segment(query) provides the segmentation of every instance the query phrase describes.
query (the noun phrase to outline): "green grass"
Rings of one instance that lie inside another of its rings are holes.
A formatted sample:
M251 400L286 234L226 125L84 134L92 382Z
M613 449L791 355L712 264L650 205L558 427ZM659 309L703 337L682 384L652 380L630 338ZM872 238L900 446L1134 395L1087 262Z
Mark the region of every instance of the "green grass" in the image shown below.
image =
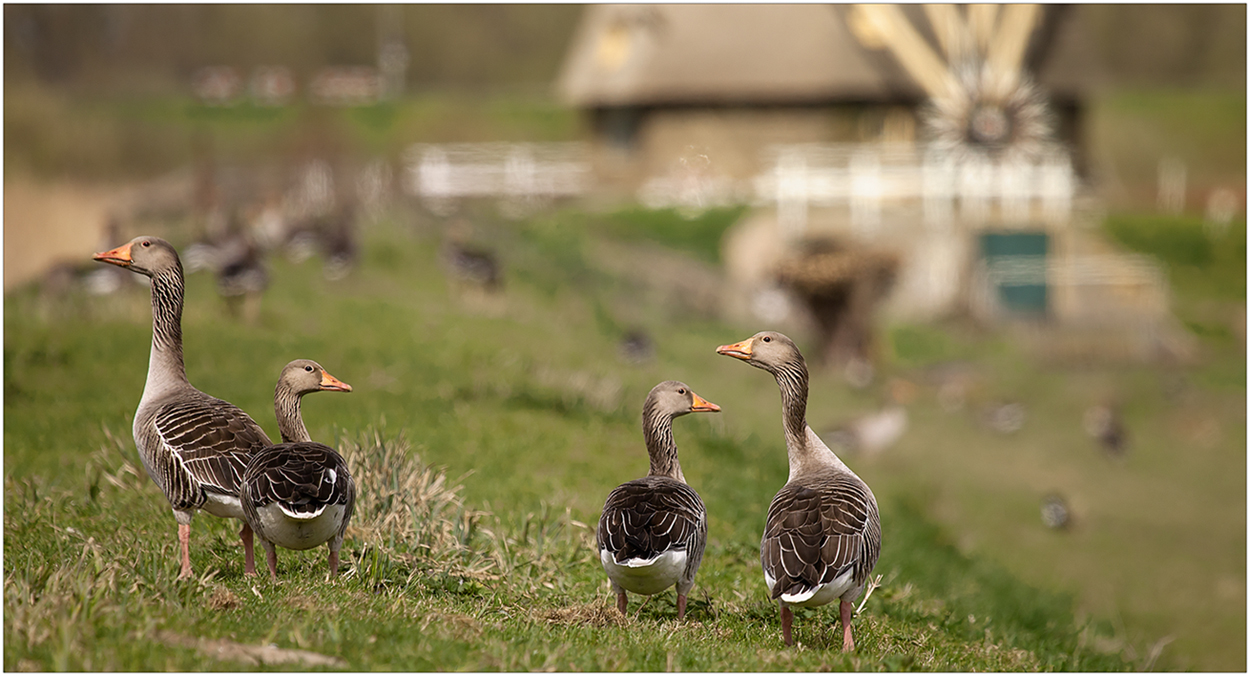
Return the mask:
M1245 183L1246 151L1246 95L1243 89L1124 89L1111 91L1091 99L1087 127L1090 154L1100 173L1127 187L1141 189L1137 199L1153 201L1157 184L1157 170L1160 159L1175 158L1185 162L1190 187L1206 189L1220 185L1234 187Z
M1185 300L1204 299L1244 301L1246 297L1246 224L1244 219L1237 219L1221 231L1210 232L1200 216L1173 216L1130 214L1115 214L1105 221L1105 232L1127 248L1154 256L1166 266L1175 292Z
M244 103L228 107L209 107L187 97L154 97L135 99L76 99L49 89L27 85L5 88L5 171L44 177L72 176L81 179L115 181L121 178L158 175L211 157L226 165L264 163L272 158L317 151L321 156L387 157L415 142L566 141L577 138L580 124L576 112L547 101L514 95L488 96L429 91L397 101L347 108L330 108L299 102L281 108Z
M523 515L467 514L454 486L418 480L416 505L415 528L370 526L407 512L376 496L361 508L345 550L348 573L327 583L322 552L281 554L279 583L243 578L232 527L200 517L192 556L200 578L178 583L168 514L147 478L125 458L130 449L120 440L89 457L82 479L43 492L32 479L6 484L6 540L24 544L6 552L5 663L7 669L124 670L236 668L245 658L213 662L205 654L171 648L196 639L304 650L339 659L352 670L672 670L820 669L1053 670L1124 669L1122 659L1082 647L1083 636L1112 633L1110 627L1073 624L1069 599L1026 587L996 566L962 557L910 504L888 505L894 515L880 570L887 580L858 621L860 649L853 655L842 655L832 610L798 610L795 649L782 647L774 609L757 583L758 553L746 539L713 535L686 623L675 623L673 594L661 595L626 619L616 613L594 556L590 529L560 510L543 505ZM362 459L408 449L375 435L370 443L339 442L350 451L358 476L386 478L361 469ZM437 482L441 476L413 459L390 459L393 480L422 472ZM384 481L372 491L386 494Z
M590 548L590 531L558 510L536 510L509 524L492 514L480 517L481 530L466 538L465 548L492 565L478 576L446 557L447 542L437 542L409 561L404 544L373 535L349 537L349 572L339 580L326 583L323 553L280 555L280 582L246 580L240 575L239 552L230 528L201 516L196 528L194 558L200 579L176 582L169 516L149 482L116 448L95 455L81 484L42 493L31 480L6 485L6 540L23 542L6 553L5 669L80 670L235 669L230 660L217 662L193 651L170 650L174 640L194 637L309 651L343 660L350 670L668 670L826 669L1055 670L1124 669L1124 661L1081 648L1079 630L1070 619L1069 600L1025 587L997 568L964 559L909 507L899 506L881 569L889 580L859 621L860 651L843 656L831 611L799 611L797 649L781 647L775 613L756 583L756 551L745 542L717 537L711 543L686 623L675 624L672 594L660 596L627 620L615 613ZM915 577L932 577L933 591L914 584ZM444 558L444 570L429 563Z
M709 263L719 263L722 238L726 230L741 217L746 207L724 207L708 209L696 214L684 215L675 209L652 210L639 207L632 207L609 214L604 218L604 231L616 237L633 241L648 241L681 251Z
M1208 356L1192 376L1205 387L1217 391L1246 391L1246 369L1236 366L1245 359L1244 330L1237 325L1244 320L1246 293L1246 225L1244 219L1236 219L1222 229L1217 229L1195 216L1166 216L1142 214L1118 214L1107 218L1103 230L1113 239L1125 247L1154 257L1162 264L1171 285L1174 312L1186 329L1201 340L1202 351Z
M315 259L298 266L276 260L258 326L229 322L207 276L189 276L184 330L191 382L246 409L273 435L272 380L290 358L312 357L355 387L351 394L308 397L303 408L311 435L346 450L362 487L362 501L344 547L344 576L326 583L324 552L280 552L280 582L244 579L235 526L201 514L191 529L196 581L177 582L175 523L157 489L137 466L128 428L143 385L151 326L144 289L104 299L42 301L32 288L7 296L5 306L5 669L202 670L248 668L246 647L269 645L336 657L350 670L991 670L1121 670L1154 666L1229 669L1244 661L1244 586L1240 632L1222 604L1197 634L1148 612L1147 600L1172 613L1189 598L1201 607L1210 591L1189 588L1204 578L1189 573L1174 599L1136 582L1150 573L1174 573L1172 558L1140 559L1120 605L1103 603L1089 587L1123 575L1124 558L1155 553L1156 540L1133 542L1156 512L1138 508L1169 475L1186 497L1198 485L1206 502L1239 495L1242 514L1212 519L1191 537L1242 528L1190 567L1222 584L1230 556L1244 577L1244 487L1225 455L1244 442L1244 421L1178 472L1146 437L1123 473L1094 456L1079 432L1033 423L1011 443L987 437L969 418L945 415L930 398L912 406L912 429L893 455L847 459L878 491L885 535L878 572L884 580L856 622L858 651L841 654L835 609L802 610L796 615L797 648L786 649L758 567L758 532L768 501L786 479L775 388L765 374L714 355L713 347L753 332L688 313L638 289L647 282L601 268L594 254L610 235L587 226L603 218L565 211L510 224L480 213L474 223L503 256L507 281L502 299L454 294L438 271L436 238L395 223L415 220L403 212L366 230L362 266L342 283L325 282ZM685 623L676 623L672 591L620 619L594 553L591 527L610 488L646 471L638 420L642 398L656 381L679 378L725 409L722 414L681 418L675 426L686 475L708 504L710 540ZM1019 364L1019 356L992 336L900 326L884 371L900 376L952 357L975 357L993 373L986 396L1025 391L1033 421L1076 415L1081 382ZM1104 514L1082 503L1084 523L1070 534L1045 531L1037 520L1036 497L1047 482L1077 473L1080 491L1102 488L1112 506ZM874 403L877 393L852 391L832 374L815 370L810 420L818 430ZM658 347L653 362L632 367L616 357L620 326L644 316ZM1162 396L1130 401L1127 416L1136 429L1161 416ZM1206 503L1198 500L1162 527L1162 535L1182 532ZM225 653L179 647L220 640L232 642ZM1107 376L1149 386L1152 375L1141 371ZM1170 632L1176 642L1152 658L1148 649ZM298 661L270 668L310 669Z

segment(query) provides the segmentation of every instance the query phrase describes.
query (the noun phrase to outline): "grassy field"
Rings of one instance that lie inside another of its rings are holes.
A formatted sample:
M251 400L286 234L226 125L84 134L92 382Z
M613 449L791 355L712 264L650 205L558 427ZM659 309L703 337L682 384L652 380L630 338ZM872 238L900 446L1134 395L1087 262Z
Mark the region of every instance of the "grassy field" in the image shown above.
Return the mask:
M184 321L189 377L198 387L243 406L272 434L272 379L289 358L312 357L355 387L353 394L310 397L303 408L313 436L345 449L364 489L344 551L346 575L327 583L324 552L280 552L280 582L245 579L234 526L201 514L193 524L192 559L199 579L178 584L174 521L156 488L138 467L128 429L144 378L151 317L144 288L100 300L71 297L47 302L29 289L5 298L5 668L11 670L202 670L247 668L382 670L1117 670L1154 667L1233 668L1244 655L1244 630L1228 612L1166 646L1160 639L1182 630L1129 603L1108 614L1069 573L1103 582L1161 570L1172 558L1117 570L1137 524L1101 525L1090 508L1081 513L1088 525L1066 534L1042 529L1033 490L1003 476L1031 470L1051 437L1031 425L1010 443L985 436L966 416L944 417L930 398L912 405L912 429L891 455L849 459L877 491L883 512L882 583L856 621L859 651L841 655L834 610L799 611L795 649L785 649L757 567L759 529L767 503L786 475L775 388L766 375L713 354L716 345L748 336L754 328L723 325L690 299L655 288L716 258L697 242L673 242L694 255L649 256L656 244L621 240L619 218L564 212L513 224L478 217L478 234L505 253L506 291L498 299L454 293L438 270L436 231L416 214L398 212L368 229L361 268L341 283L323 281L316 259L297 266L277 260L258 326L229 322L207 276L190 276ZM708 505L710 541L686 623L675 623L675 597L668 591L625 619L616 614L593 548L592 525L610 488L646 471L639 421L641 400L655 381L682 378L725 412L676 421L685 474ZM1201 575L1244 562L1244 457L1215 457L1244 436L1244 422L1209 454L1222 484L1193 467L1177 488L1213 499L1239 493L1240 532L1221 519L1188 529L1194 539L1218 530L1229 541L1193 564ZM898 347L886 369L901 375L952 355L978 354L995 369L1019 356L995 338L951 332L939 350L907 351L921 328L895 327ZM852 391L830 374L815 374L811 423L823 426L871 405L879 393ZM1114 467L1084 480L1128 490L1147 480L1166 485L1167 466L1134 457L1116 480ZM634 367L618 358L617 340L634 324L645 328L657 342L653 361ZM601 259L637 250L653 263L625 276ZM1064 388L1043 378L1033 397L1063 408ZM1014 366L994 387L1037 381L1037 368ZM1071 448L1071 473L1101 458ZM1152 599L1173 613L1184 609L1184 593ZM1114 591L1138 599L1139 590L1126 584ZM1133 408L1133 422L1154 412Z
M1123 205L1135 202L1148 205L1156 198L1158 163L1163 158L1174 158L1186 164L1189 185L1205 192L1190 195L1190 207L1202 209L1206 189L1222 185L1236 190L1244 186L1246 173L1246 94L1244 90L1218 90L1194 88L1189 90L1137 89L1123 90L1096 97L1090 106L1087 128L1091 161L1096 168L1095 176L1104 196Z
M309 397L303 407L312 435L347 450L363 496L345 547L346 575L326 583L324 552L280 552L280 582L245 579L234 526L203 515L194 521L192 557L199 580L176 583L174 522L157 489L138 467L128 430L145 372L151 313L144 288L100 300L72 297L49 301L28 288L5 302L5 668L12 670L234 669L260 663L280 668L531 670L995 670L1240 669L1245 661L1245 363L1230 334L1207 338L1215 356L1179 375L1131 367L1057 369L1032 365L1002 338L959 327L889 327L885 373L924 383L925 368L952 360L971 360L986 376L980 397L1015 397L1029 405L1029 424L1014 437L994 437L970 413L946 414L927 390L910 406L911 430L889 454L848 459L875 488L883 513L882 583L857 620L858 653L841 655L833 610L800 611L795 649L785 649L758 570L758 531L767 503L786 475L775 388L766 375L714 355L714 347L754 331L717 322L688 295L668 293L665 283L715 261L711 234L666 242L688 253L652 256L662 235L631 244L624 221L661 234L667 215L636 212L603 216L563 212L509 224L479 213L477 234L505 253L506 289L501 297L456 294L439 272L436 228L417 214L397 212L368 229L361 268L341 283L325 282L314 259L299 266L277 260L258 326L229 322L207 276L190 276L184 321L189 377L198 387L243 406L273 435L271 380L289 358L312 357L355 387L353 394ZM592 526L608 490L647 468L638 425L640 402L655 381L678 377L724 408L723 414L680 419L675 426L686 473L709 507L710 541L686 623L678 625L671 591L624 620L616 614L593 548ZM1124 393L1133 446L1126 462L1108 463L1078 429L1082 406L1099 387ZM830 374L815 374L809 418L819 430L873 406L880 392L851 390ZM1058 488L1070 496L1078 521L1067 533L1043 529L1037 511L1041 494ZM618 358L617 341L630 326L643 326L657 342L655 360L635 367ZM625 275L604 260L624 252L652 261ZM725 211L694 230L712 233L736 215ZM1163 393L1172 375L1184 379L1179 405Z
M113 181L121 177L151 177L212 157L228 163L251 164L310 153L326 156L388 157L394 161L412 143L524 141L535 142L576 140L581 129L577 113L543 98L518 96L488 96L462 92L424 92L417 98L341 110L302 104L268 108L247 103L229 107L206 106L186 97L157 97L131 100L77 99L48 88L20 85L7 88L4 121L6 174Z

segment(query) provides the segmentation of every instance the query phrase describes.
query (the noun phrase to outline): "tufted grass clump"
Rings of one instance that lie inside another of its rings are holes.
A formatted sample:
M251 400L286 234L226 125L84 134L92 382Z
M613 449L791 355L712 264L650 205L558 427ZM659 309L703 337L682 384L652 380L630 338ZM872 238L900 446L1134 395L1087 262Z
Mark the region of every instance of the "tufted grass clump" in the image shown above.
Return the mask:
M357 502L347 537L361 548L357 558L357 573L379 582L387 577L379 573L377 551L412 568L410 575L447 575L477 580L492 579L495 563L487 554L486 537L480 531L481 521L489 513L466 507L458 484L449 480L443 471L423 463L403 436L388 440L375 430L367 430L354 439L346 439L338 446L358 486Z
M532 589L549 583L569 566L585 563L591 554L589 527L573 519L567 509L559 513L544 502L537 512L527 512L508 524L489 511L467 506L462 496L463 486L448 477L443 470L423 463L403 434L389 439L373 428L352 439L343 440L339 447L358 485L369 487L359 492L347 539L356 549L355 568L347 573L377 585L396 584L407 586L422 580L425 587L443 591L460 591L464 586L506 579Z

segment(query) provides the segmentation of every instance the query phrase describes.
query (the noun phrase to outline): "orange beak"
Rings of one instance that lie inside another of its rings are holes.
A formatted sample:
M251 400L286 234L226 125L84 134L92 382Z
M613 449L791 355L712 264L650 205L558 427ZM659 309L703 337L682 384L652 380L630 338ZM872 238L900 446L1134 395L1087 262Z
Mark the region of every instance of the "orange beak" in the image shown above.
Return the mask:
M752 339L747 339L740 342L728 345L724 345L717 348L717 353L723 355L730 356L744 361L748 360L753 356L752 347L753 343Z
M322 375L322 379L320 383L320 389L324 391L332 391L351 392L353 387L343 382L323 370Z
M131 243L128 243L109 251L93 254L94 260L124 267L128 267L132 264L131 249Z
M717 404L710 402L702 398L693 392L691 392L693 399L693 403L691 409L692 412L718 412L722 409Z

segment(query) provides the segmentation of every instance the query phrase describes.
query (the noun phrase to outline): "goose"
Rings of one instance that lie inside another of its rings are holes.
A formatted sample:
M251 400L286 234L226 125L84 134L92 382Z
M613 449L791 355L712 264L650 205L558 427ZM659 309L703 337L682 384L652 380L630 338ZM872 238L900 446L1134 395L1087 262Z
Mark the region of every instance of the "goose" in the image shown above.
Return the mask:
M486 248L473 245L469 241L469 226L462 222L452 226L444 239L440 254L445 273L459 290L475 289L488 293L494 293L502 288L503 278L501 266L494 252Z
M256 454L244 472L241 494L242 506L248 522L259 538L266 552L271 578L277 580L276 546L294 550L307 550L328 542L330 577L337 576L338 557L345 531L354 509L356 487L345 461L333 448L312 441L302 421L299 405L304 394L320 391L351 392L351 386L330 375L316 361L301 359L288 363L281 372L275 391L274 406L283 443L268 447Z
M781 393L789 472L788 480L770 503L761 544L761 562L770 597L779 603L784 642L792 646L792 606L816 607L839 599L844 651L854 650L851 622L854 600L860 595L880 554L881 534L878 506L870 488L823 443L807 424L808 373L803 356L790 338L778 332L764 331L740 342L718 347L716 353L739 359L774 375Z
M1086 409L1083 420L1083 426L1087 434L1096 440L1107 457L1115 459L1123 458L1127 449L1127 434L1118 405L1107 403L1100 403Z
M1041 509L1041 518L1045 526L1052 529L1067 529L1071 524L1071 512L1068 501L1060 493L1052 492L1043 497Z
M236 317L242 316L246 322L255 322L259 313L261 298L270 281L262 250L248 235L240 233L231 235L217 247L216 260L217 292L223 299L231 316Z
M908 412L906 406L915 396L916 386L905 380L895 378L890 381L885 397L884 405L875 410L856 417L825 434L833 443L832 450L867 456L876 455L896 444L908 429Z
M627 592L651 596L676 584L678 619L683 621L688 593L692 586L706 543L706 512L700 497L686 482L679 463L672 427L673 418L695 412L718 412L720 407L699 397L686 384L676 381L665 381L655 386L648 395L643 406L643 432L650 459L649 476L621 484L608 495L598 524L597 536L600 559L616 595L618 609L624 615L627 609Z
M1009 435L1019 431L1024 425L1027 415L1027 411L1022 403L1014 401L994 401L984 406L981 411L981 421L986 427L995 432L1004 435Z
M632 365L641 365L653 358L655 350L654 342L645 330L635 328L628 331L621 339L617 345L621 356L624 360Z
M324 226L321 245L324 251L325 259L323 267L323 275L327 280L336 281L345 278L353 268L358 257L358 246L355 228L355 206L351 202L340 206Z
M199 509L218 517L245 520L239 499L240 480L247 463L256 452L272 444L261 427L245 412L226 401L209 396L192 386L187 379L182 348L181 320L184 298L184 278L178 254L170 243L158 237L140 236L117 248L93 255L95 260L116 265L150 278L154 327L146 382L133 422L133 438L146 472L163 492L175 515L181 551L181 580L192 575L189 553L190 522ZM240 534L245 550L245 575L255 575L252 530L244 520Z

